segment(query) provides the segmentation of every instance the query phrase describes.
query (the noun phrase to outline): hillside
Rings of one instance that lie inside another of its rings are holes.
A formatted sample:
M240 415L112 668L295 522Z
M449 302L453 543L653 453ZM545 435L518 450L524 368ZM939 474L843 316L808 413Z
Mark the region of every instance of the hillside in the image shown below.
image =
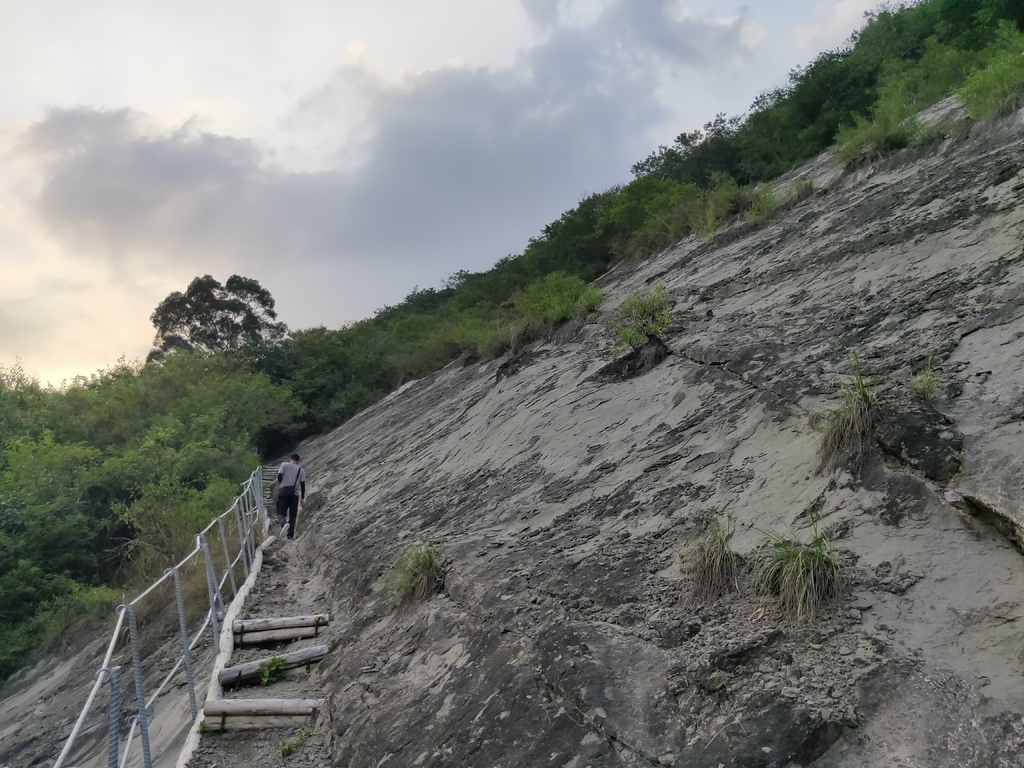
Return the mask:
M777 213L762 227L734 226L710 246L691 238L652 259L616 270L598 282L610 299L585 322L567 325L517 357L481 365L454 364L301 447L317 490L300 546L309 553L342 627L336 651L321 672L330 692L328 717L320 726L337 765L739 765L858 765L1018 766L1024 737L1021 616L1024 572L1020 549L1024 391L1024 176L1023 113L847 173L826 155L792 177L814 177L816 194ZM758 599L731 596L709 606L689 606L682 562L685 548L713 517L735 523L734 547L746 558L774 532L810 539L814 520L837 538L852 585L848 600L809 623L788 622ZM844 349L855 349L882 405L875 449L861 472L815 472L819 462L815 417L838 402L837 383L849 372ZM668 358L648 372L625 380L602 374L612 342L606 323L624 297L663 282L675 303ZM400 546L422 538L435 542L450 560L443 593L408 613L393 612L380 582ZM927 403L913 398L904 383L930 359L940 384Z
M480 364L456 363L403 389L329 433L300 445L313 489L292 559L311 565L293 593L316 595L332 615L331 653L314 675L328 702L315 730L316 742L339 766L879 766L1017 766L1024 743L1021 606L1024 578L1020 548L1024 489L1024 113L848 170L827 154L778 182L780 198L801 179L814 178L814 195L782 206L758 227L736 223L708 245L693 236L654 257L618 268L597 281L608 300L584 321L569 322L518 355ZM771 601L741 592L704 605L692 601L684 566L689 546L715 520L736 526L733 547L749 562L774 533L808 541L818 528L834 536L850 591L811 620L789 621ZM880 403L871 452L859 471L844 467L819 473L817 417L840 402L839 385L850 372L847 349L855 351ZM638 376L609 369L610 323L625 297L664 284L674 304L666 358ZM16 678L11 694L31 689L40 703L1 710L18 720L4 727L0 759L11 766L44 765L45 744L12 752L19 730L50 726L56 744L73 697L66 673L47 690L47 664ZM421 539L433 542L447 559L443 591L408 611L396 610L383 582L398 550ZM209 737L193 766L256 765L231 737ZM927 401L912 397L905 383L929 364L939 384Z

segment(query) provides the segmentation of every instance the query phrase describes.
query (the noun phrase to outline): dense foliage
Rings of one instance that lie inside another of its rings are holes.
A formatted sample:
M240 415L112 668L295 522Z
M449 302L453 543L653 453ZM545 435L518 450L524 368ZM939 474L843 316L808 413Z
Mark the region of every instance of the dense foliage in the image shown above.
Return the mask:
M402 301L341 329L314 328L283 335L270 294L253 280L233 275L224 286L206 275L166 299L153 314L159 352L147 365L124 364L56 390L42 388L17 368L0 368L0 674L3 678L78 612L111 598L110 586L154 571L191 546L191 534L227 505L259 454L279 453L299 437L336 426L401 384L459 359L486 359L516 350L562 320L585 315L602 301L592 281L617 263L650 255L693 233L710 242L730 219L743 214L749 226L758 226L780 203L763 183L838 143L841 156L856 162L929 137L913 117L919 110L953 91L961 94L973 119L999 113L1024 102L1024 4L1018 0L927 0L915 4L882 6L842 49L825 52L791 73L786 86L761 94L743 116L719 115L699 129L683 133L635 165L630 183L587 196L530 240L523 252L500 259L489 271L455 273L439 288L415 289ZM796 187L796 197L814 192L810 184Z
M0 432L5 436L0 459L0 679L7 676L40 644L62 630L67 619L89 605L114 599L109 586L156 573L192 548L193 534L229 505L258 460L253 448L267 431L292 423L301 410L291 394L229 357L181 353L147 366L124 364L56 390L43 388L18 368L0 368Z

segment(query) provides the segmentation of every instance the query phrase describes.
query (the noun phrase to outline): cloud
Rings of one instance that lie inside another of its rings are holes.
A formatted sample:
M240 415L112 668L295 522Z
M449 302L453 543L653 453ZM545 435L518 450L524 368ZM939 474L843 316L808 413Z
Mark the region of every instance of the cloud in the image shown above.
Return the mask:
M208 132L195 121L163 128L131 110L53 109L22 135L21 149L40 165L43 181L33 214L67 248L96 254L128 285L170 274L240 271L271 285L284 320L296 326L356 319L400 298L414 285L434 285L457 269L484 270L505 254L520 251L530 237L587 193L627 179L629 166L651 148L647 130L667 114L657 95L658 79L666 70L719 68L731 56L742 56L751 34L742 17L708 18L685 12L672 0L606 2L597 15L579 16L572 3L523 0L532 22L545 28L542 41L520 53L511 68L448 66L388 81L357 55L297 104L288 122L298 134L309 130L324 140L334 120L342 137L331 165L301 172L280 167L269 150L252 141Z
M811 22L793 27L793 35L800 47L808 51L817 51L823 46L832 46L836 40L848 38L853 31L863 26L864 15L878 7L878 0L822 0L816 5Z

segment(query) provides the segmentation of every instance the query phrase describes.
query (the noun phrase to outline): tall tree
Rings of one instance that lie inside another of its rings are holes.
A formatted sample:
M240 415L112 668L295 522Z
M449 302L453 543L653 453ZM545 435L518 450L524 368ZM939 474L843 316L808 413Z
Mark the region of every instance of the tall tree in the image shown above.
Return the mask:
M279 341L287 331L286 324L277 321L273 296L254 279L232 274L223 286L209 274L193 279L185 292L173 292L159 304L150 318L157 331L150 359L159 358L165 353L177 350L195 351L208 355L215 352L233 350L257 343Z

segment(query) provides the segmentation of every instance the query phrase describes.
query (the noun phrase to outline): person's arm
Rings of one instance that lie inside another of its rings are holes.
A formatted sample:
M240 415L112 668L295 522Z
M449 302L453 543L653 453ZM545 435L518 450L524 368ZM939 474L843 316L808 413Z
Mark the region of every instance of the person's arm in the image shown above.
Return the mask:
M306 482L304 469L300 469L299 477L301 489L300 502L303 505L306 493Z

